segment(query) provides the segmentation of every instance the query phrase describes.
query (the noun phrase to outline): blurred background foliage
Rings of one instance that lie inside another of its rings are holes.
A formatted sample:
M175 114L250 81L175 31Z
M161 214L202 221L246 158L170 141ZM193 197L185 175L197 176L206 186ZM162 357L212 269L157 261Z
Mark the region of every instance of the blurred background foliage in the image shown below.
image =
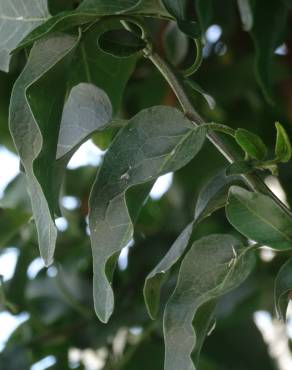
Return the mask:
M1 284L0 307L1 332L4 338L7 323L13 317L19 325L0 347L0 370L50 369L159 370L163 368L163 340L160 320L152 323L147 315L143 300L142 291L145 277L158 262L184 227L191 221L199 189L227 163L208 142L197 157L184 168L168 179L171 184L169 189L161 181L160 189L168 191L162 196L154 192L143 208L136 226L133 245L122 252L114 280L116 299L116 310L108 325L102 325L94 315L92 297L92 265L90 245L87 230L88 196L98 165L71 166L68 170L61 200L64 217L59 220L59 234L54 266L46 270L39 259L37 239L22 175L18 174L7 186L0 201L3 208L0 212L0 264L4 278ZM243 1L223 0L219 2L190 2L190 11L199 19L198 7L209 5L208 16L200 19L204 34L204 59L201 68L192 78L216 100L216 106L212 110L201 95L192 91L192 98L197 109L207 120L248 129L260 135L272 152L275 139L274 121L280 121L292 138L292 14L287 11L281 19L277 7L282 1L252 0L254 15L252 26L246 18L243 26L238 6ZM215 329L208 337L203 349L199 370L286 370L292 368L292 355L289 348L292 335L292 324L284 325L274 320L273 295L274 277L289 254L263 250L259 253L256 269L241 287L222 298L218 307ZM92 69L96 74L97 84L111 95L118 118L127 119L142 109L154 105L177 105L176 99L161 76L147 60L130 58L122 61L94 49L94 41L88 40L88 51L95 60ZM179 68L187 67L193 59L194 47L174 24L164 21L148 20L157 50ZM1 151L14 149L8 128L8 108L11 89L25 62L25 55L21 53L14 56L10 74L0 73L0 139ZM291 205L292 198L292 162L280 168L278 179L267 177L267 184ZM213 232L234 232L227 222L223 212L219 211L198 228L194 238ZM94 136L91 144L105 151L117 130L109 130ZM75 7L79 1L61 0L50 0L51 14ZM174 285L176 271L173 272L164 292L165 299ZM255 72L256 53L266 72L261 76ZM77 67L72 73L72 84L84 79ZM12 253L17 259L14 272L6 257ZM0 163L3 180L9 163L4 160ZM96 148L91 155L97 164L100 153ZM128 197L134 205L136 196L133 191ZM106 66L110 73L101 74L101 68ZM286 7L291 6L291 1L287 0Z

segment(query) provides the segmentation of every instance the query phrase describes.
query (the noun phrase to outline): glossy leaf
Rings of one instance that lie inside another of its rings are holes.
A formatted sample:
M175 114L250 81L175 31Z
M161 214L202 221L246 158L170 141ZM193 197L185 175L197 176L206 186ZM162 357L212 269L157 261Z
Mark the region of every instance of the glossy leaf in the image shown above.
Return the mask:
M135 35L135 34L124 29L118 29L116 30L111 30L104 33L99 37L98 42L99 47L105 52L112 55L116 57L128 57L141 51L145 48L146 42L140 38Z
M275 123L275 124L277 132L276 144L275 149L275 154L276 158L280 160L282 162L287 162L290 160L291 156L291 145L290 140L283 126L278 122Z
M278 205L275 202L272 198L262 194L248 191L238 186L234 186L230 188L226 209L226 214L229 221L238 231L247 237L259 243L273 248L279 250L292 249L292 217Z
M50 15L47 6L47 0L39 0L36 2L33 0L14 0L4 1L6 0L0 2L0 70L8 72L11 57L10 53L24 37L28 34L35 28L47 20Z
M133 233L133 225L127 207L125 199L126 191L132 186L152 181L162 174L179 169L189 162L200 150L205 140L206 131L204 127L196 128L186 119L182 113L172 108L162 107L155 107L142 111L130 120L127 126L121 130L106 153L103 164L91 191L90 200L89 226L90 226L93 256L94 276L94 292L95 310L101 321L107 322L113 310L114 300L111 284L112 277L117 253L129 242Z
M164 315L165 359L165 370L195 370L195 366L192 361L191 356L197 345L197 339L201 334L194 331L193 321L200 307L210 302L238 286L246 279L254 265L254 256L251 248L243 248L236 239L231 236L222 234L206 236L195 242L185 257L180 268L177 285L172 295L167 304ZM205 334L206 328L210 324L209 315L207 315L206 325L200 324Z
M251 32L254 42L256 50L256 73L259 84L268 102L273 103L274 101L274 95L272 87L273 83L272 69L275 49L282 43L284 30L286 25L288 10L282 1L274 1L258 0L253 2L253 18L254 20ZM263 8L265 16L263 18Z
M235 139L236 141L245 152L246 153L251 157L255 159L262 160L266 157L267 153L267 149L261 138L257 135L247 130L241 128L236 130L235 135Z
M275 280L274 296L275 304L275 310L277 315L280 319L285 320L289 301L289 294L292 290L292 258L290 258L284 264L279 271Z
M41 41L34 46L30 54L28 63L16 82L12 93L10 109L10 128L14 142L25 170L28 189L30 195L35 222L37 227L40 251L46 265L52 264L57 232L53 219L53 209L54 197L52 193L53 185L53 165L48 165L55 161L60 119L62 112L63 101L65 93L65 72L72 55L72 53L78 42L78 38L64 35L58 35L46 40ZM58 80L58 90L54 83Z

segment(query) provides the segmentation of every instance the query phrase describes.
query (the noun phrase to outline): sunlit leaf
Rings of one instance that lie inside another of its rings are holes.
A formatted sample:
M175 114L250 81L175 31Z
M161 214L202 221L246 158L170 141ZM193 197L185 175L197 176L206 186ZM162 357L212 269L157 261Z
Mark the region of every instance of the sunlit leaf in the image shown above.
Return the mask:
M283 126L278 122L275 123L275 124L277 132L276 144L275 149L275 154L276 158L280 160L282 162L287 162L290 160L291 156L291 145L289 137Z

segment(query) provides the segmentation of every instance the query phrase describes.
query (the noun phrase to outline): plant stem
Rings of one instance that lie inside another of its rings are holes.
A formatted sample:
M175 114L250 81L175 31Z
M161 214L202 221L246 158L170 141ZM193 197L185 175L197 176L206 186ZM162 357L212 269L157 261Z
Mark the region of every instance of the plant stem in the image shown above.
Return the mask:
M145 53L145 57L148 57L149 59L161 73L170 86L177 98L186 116L197 126L206 123L204 119L197 112L187 95L184 84L170 65L159 56L155 51L151 53ZM290 211L280 200L266 185L260 177L256 173L248 174L241 175L251 190L259 192L269 196L290 216L292 215ZM209 132L207 136L210 141L229 162L232 163L238 160L242 159L240 154L230 147L227 141L220 137L214 132Z

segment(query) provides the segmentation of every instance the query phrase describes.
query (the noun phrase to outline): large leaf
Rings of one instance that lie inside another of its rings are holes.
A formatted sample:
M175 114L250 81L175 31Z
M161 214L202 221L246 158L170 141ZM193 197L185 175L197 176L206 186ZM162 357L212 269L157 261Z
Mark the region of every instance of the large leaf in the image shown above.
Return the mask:
M247 237L261 244L266 245L279 250L292 249L292 219L291 215L278 205L275 202L272 198L262 194L248 191L238 186L234 186L230 188L226 209L226 214L229 221L238 231Z
M201 148L205 139L206 132L204 127L195 128L190 121L185 118L183 114L175 109L166 107L155 107L142 111L129 121L128 125L121 130L110 147L105 156L103 164L93 187L90 197L90 207L89 222L93 254L94 278L94 292L95 310L101 321L106 322L113 311L114 299L111 287L111 280L117 253L129 242L133 233L133 225L126 205L125 196L127 190L134 185L152 181L162 174L179 169L191 160Z
M6 1L4 0L0 2L0 69L4 71L8 72L11 57L10 53L25 36L35 28L45 21L49 18L49 13L47 5L47 0L38 0L37 2L34 0L12 0Z
M196 350L197 343L197 338L199 338L199 344L202 344L201 332L195 332L194 327L203 330L203 334L206 335L206 328L210 323L209 308L206 317L206 325L196 322L196 315L200 307L207 304L208 302L212 303L217 298L234 288L244 281L250 272L254 264L254 256L250 248L245 248L241 247L238 241L231 236L227 235L210 235L195 242L190 250L186 255L182 263L179 274L177 285L174 292L168 302L164 314L165 358L165 370L196 370L191 358L192 351ZM194 318L196 324L192 327ZM202 318L202 311L199 316Z
M274 102L274 96L272 88L272 73L271 69L273 64L274 54L275 48L283 42L283 35L286 23L288 13L288 9L281 1L263 0L257 0L253 2L253 25L251 32L254 42L256 50L256 70L257 78L267 100L270 102Z
M194 219L182 232L175 241L167 253L159 263L146 277L144 288L144 298L149 315L153 320L156 316L159 309L161 287L167 278L171 269L179 260L183 255L189 244L192 233L197 224L225 205L227 199L229 187L233 184L240 183L241 179L237 176L226 176L225 169L211 179L202 189L199 194L196 205Z
M77 37L62 35L57 35L48 39L41 41L34 46L30 54L28 62L15 84L12 93L10 108L10 128L14 142L24 167L27 179L27 183L38 233L40 251L45 262L48 266L52 261L57 234L56 228L53 221L53 196L52 192L54 179L53 174L53 165L55 161L59 127L66 87L65 73L73 51L78 41ZM56 81L58 81L58 89L56 89Z
M104 90L110 98L113 108L115 114L119 111L124 90L127 82L134 69L136 62L136 57L122 58L116 58L101 51L97 45L97 39L100 33L107 30L107 27L116 28L118 23L113 22L106 25L102 25L95 27L88 31L82 37L82 39L75 55L70 74L70 85L73 86L81 82L88 82L93 84Z
M292 291L292 258L288 259L278 273L275 282L274 295L275 305L275 309L278 317L285 321L286 313L290 297L288 293Z
M123 19L123 14L128 15L142 15L158 17L164 17L171 18L169 14L161 4L159 1L151 0L124 0L120 1L112 0L90 0L82 2L78 9L71 11L62 12L52 17L34 30L26 37L23 40L16 49L16 50L27 46L38 39L43 37L48 34L58 31L63 31L77 26L81 26L98 20L101 17L113 15L116 15Z

